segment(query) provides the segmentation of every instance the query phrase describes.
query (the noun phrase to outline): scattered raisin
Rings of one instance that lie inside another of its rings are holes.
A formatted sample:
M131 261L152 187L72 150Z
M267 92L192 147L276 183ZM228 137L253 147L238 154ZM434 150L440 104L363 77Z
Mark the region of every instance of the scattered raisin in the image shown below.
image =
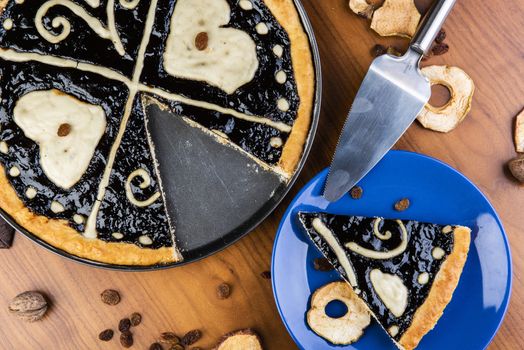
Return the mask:
M187 346L191 345L197 342L202 337L202 333L200 330L196 329L191 331L190 331L184 335L181 341L181 344Z
M99 334L99 339L102 341L109 341L113 338L114 334L114 331L111 329L107 329L103 331Z
M128 331L121 333L120 337L120 341L121 345L125 348L130 348L133 344L134 342L132 333Z
M443 29L441 29L437 35L435 39L435 42L441 44L446 38L446 31Z
M129 330L131 326L131 322L129 318L125 318L121 320L120 321L118 327L118 328L120 332L125 332L129 331Z
M130 318L131 326L136 327L134 326L138 326L141 323L142 319L142 317L140 313L134 312L136 313L131 314Z
M387 48L384 46L380 44L376 44L371 50L370 52L372 57L377 57L382 55L386 53L387 52Z
M175 333L171 332L165 332L160 335L160 341L165 343L176 344L180 343L180 339Z
M318 258L314 259L313 263L314 267L315 270L324 272L331 271L334 269L334 268L329 261L329 260L323 257L322 258Z
M271 272L269 271L265 271L260 274L262 278L267 279L269 279L267 280L271 279Z
M58 129L57 134L60 137L64 137L70 134L71 130L71 125L67 123L64 123L60 125Z
M351 189L350 194L351 198L356 199L354 200L359 199L362 197L363 193L363 189L359 186L356 186Z
M432 54L436 56L441 55L442 55L448 52L450 46L444 43L438 43L440 44L435 44L432 49Z
M151 344L149 348L149 350L163 350L163 346L160 344L156 342L152 344Z
M195 46L198 50L202 51L206 49L208 45L208 42L209 38L207 32L199 32L195 38Z
M410 201L408 198L404 198L396 202L394 206L395 210L400 211L404 211L408 209L410 205Z
M176 344L172 346L171 347L169 350L184 350L184 346L180 344Z
M117 291L110 289L106 289L108 290L104 290L101 294L101 298L104 303L110 305L117 305L120 301L121 300L120 295Z
M397 47L393 46L389 46L387 49L387 53L390 55L398 57L402 56L402 53Z
M231 289L230 285L226 283L221 283L217 288L217 295L219 299L223 300L229 298L231 294Z

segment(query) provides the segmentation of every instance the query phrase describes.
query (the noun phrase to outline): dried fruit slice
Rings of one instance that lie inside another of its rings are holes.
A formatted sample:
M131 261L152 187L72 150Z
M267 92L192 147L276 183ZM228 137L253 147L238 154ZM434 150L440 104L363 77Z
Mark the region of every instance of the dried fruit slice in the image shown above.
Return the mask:
M446 133L454 129L467 115L470 109L475 86L472 79L460 68L451 66L439 66L435 65L422 68L422 72L430 81L431 85L435 85L439 84L448 88L450 92L450 100L444 105L440 107L436 107L426 103L426 105L418 117L419 122L426 128L437 131Z
M214 350L262 350L261 340L257 333L251 329L243 329L241 330L235 331L227 334L223 336L219 343L215 346Z
M516 116L515 133L514 135L516 151L520 153L524 152L524 109Z
M311 307L307 314L307 320L308 324L314 332L323 338L334 344L343 345L351 344L359 339L363 334L364 329L369 325L371 320L369 311L364 303L355 294L352 288L345 282L332 282L316 290L311 299ZM333 300L338 300L344 303L347 307L348 311L344 316L337 318L333 318L327 315L325 309L328 304Z
M415 33L421 16L417 9L413 0L385 0L382 7L376 10L373 14L371 25L372 29L382 36L395 36L412 37Z
M349 6L352 11L358 15L369 19L372 17L375 7L371 4L370 4L365 0L350 0L349 2Z

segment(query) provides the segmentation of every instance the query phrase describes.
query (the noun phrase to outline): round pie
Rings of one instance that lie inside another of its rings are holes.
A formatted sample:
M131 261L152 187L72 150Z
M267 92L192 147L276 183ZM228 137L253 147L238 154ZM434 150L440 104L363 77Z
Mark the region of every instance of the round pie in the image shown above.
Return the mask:
M176 220L171 213L166 199L172 197L171 170L165 163L157 139L165 124L160 124L151 109L168 114L177 125L212 141L214 147L232 150L262 171L274 174L284 183L291 178L302 156L311 121L315 84L310 44L293 0L41 0L35 1L9 0L1 4L0 51L0 207L21 226L50 245L76 256L103 263L122 265L151 265L177 262L184 258L184 252L177 248L175 233ZM188 150L199 146L186 139Z

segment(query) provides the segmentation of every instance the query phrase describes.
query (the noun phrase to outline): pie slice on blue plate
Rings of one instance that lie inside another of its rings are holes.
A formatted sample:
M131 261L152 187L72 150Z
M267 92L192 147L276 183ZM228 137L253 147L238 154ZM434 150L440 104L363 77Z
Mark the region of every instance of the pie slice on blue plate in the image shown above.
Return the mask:
M393 220L380 218L299 212L298 217L303 227L314 243L365 303L376 320L387 332L395 344L401 349L415 349L423 336L434 327L449 302L458 283L467 257L470 241L470 229L462 226L432 224L408 220Z

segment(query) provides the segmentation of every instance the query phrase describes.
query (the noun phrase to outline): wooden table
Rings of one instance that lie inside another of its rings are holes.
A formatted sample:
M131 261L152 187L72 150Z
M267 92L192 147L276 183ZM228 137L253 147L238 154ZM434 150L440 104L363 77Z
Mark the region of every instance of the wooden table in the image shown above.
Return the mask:
M180 334L195 328L203 329L204 337L197 345L210 348L222 334L238 328L253 327L262 335L266 349L292 349L296 348L281 322L274 303L270 281L262 278L260 273L269 269L274 235L283 212L297 191L314 175L328 165L349 106L372 59L369 50L375 43L407 45L406 40L380 38L369 29L369 23L350 12L346 0L303 0L316 32L323 64L324 89L322 113L317 137L308 162L294 188L280 206L259 228L230 248L202 261L181 268L149 273L129 273L106 271L83 266L52 254L18 234L11 250L0 251L0 349L121 349L117 339L104 344L97 340L98 332L109 327L115 328L119 319L134 311L142 312L144 318L143 325L135 329L135 349L146 349L160 332L172 330ZM457 129L447 135L426 130L415 123L395 147L431 155L448 163L462 172L480 187L498 210L511 241L515 274L511 305L505 321L490 349L524 349L524 279L524 240L522 229L524 225L524 188L509 178L505 166L506 161L515 156L512 138L513 117L524 107L524 52L522 39L524 24L524 1L493 0L481 4L475 0L459 0L445 27L448 34L449 53L429 60L425 64L447 64L460 66L471 75L477 86L471 113ZM43 291L51 298L52 307L45 320L28 325L12 317L6 310L8 301L20 292L33 289ZM123 299L119 305L111 307L100 303L99 293L106 288L114 288L121 291ZM232 285L233 291L230 300L217 300L215 289L222 280Z

